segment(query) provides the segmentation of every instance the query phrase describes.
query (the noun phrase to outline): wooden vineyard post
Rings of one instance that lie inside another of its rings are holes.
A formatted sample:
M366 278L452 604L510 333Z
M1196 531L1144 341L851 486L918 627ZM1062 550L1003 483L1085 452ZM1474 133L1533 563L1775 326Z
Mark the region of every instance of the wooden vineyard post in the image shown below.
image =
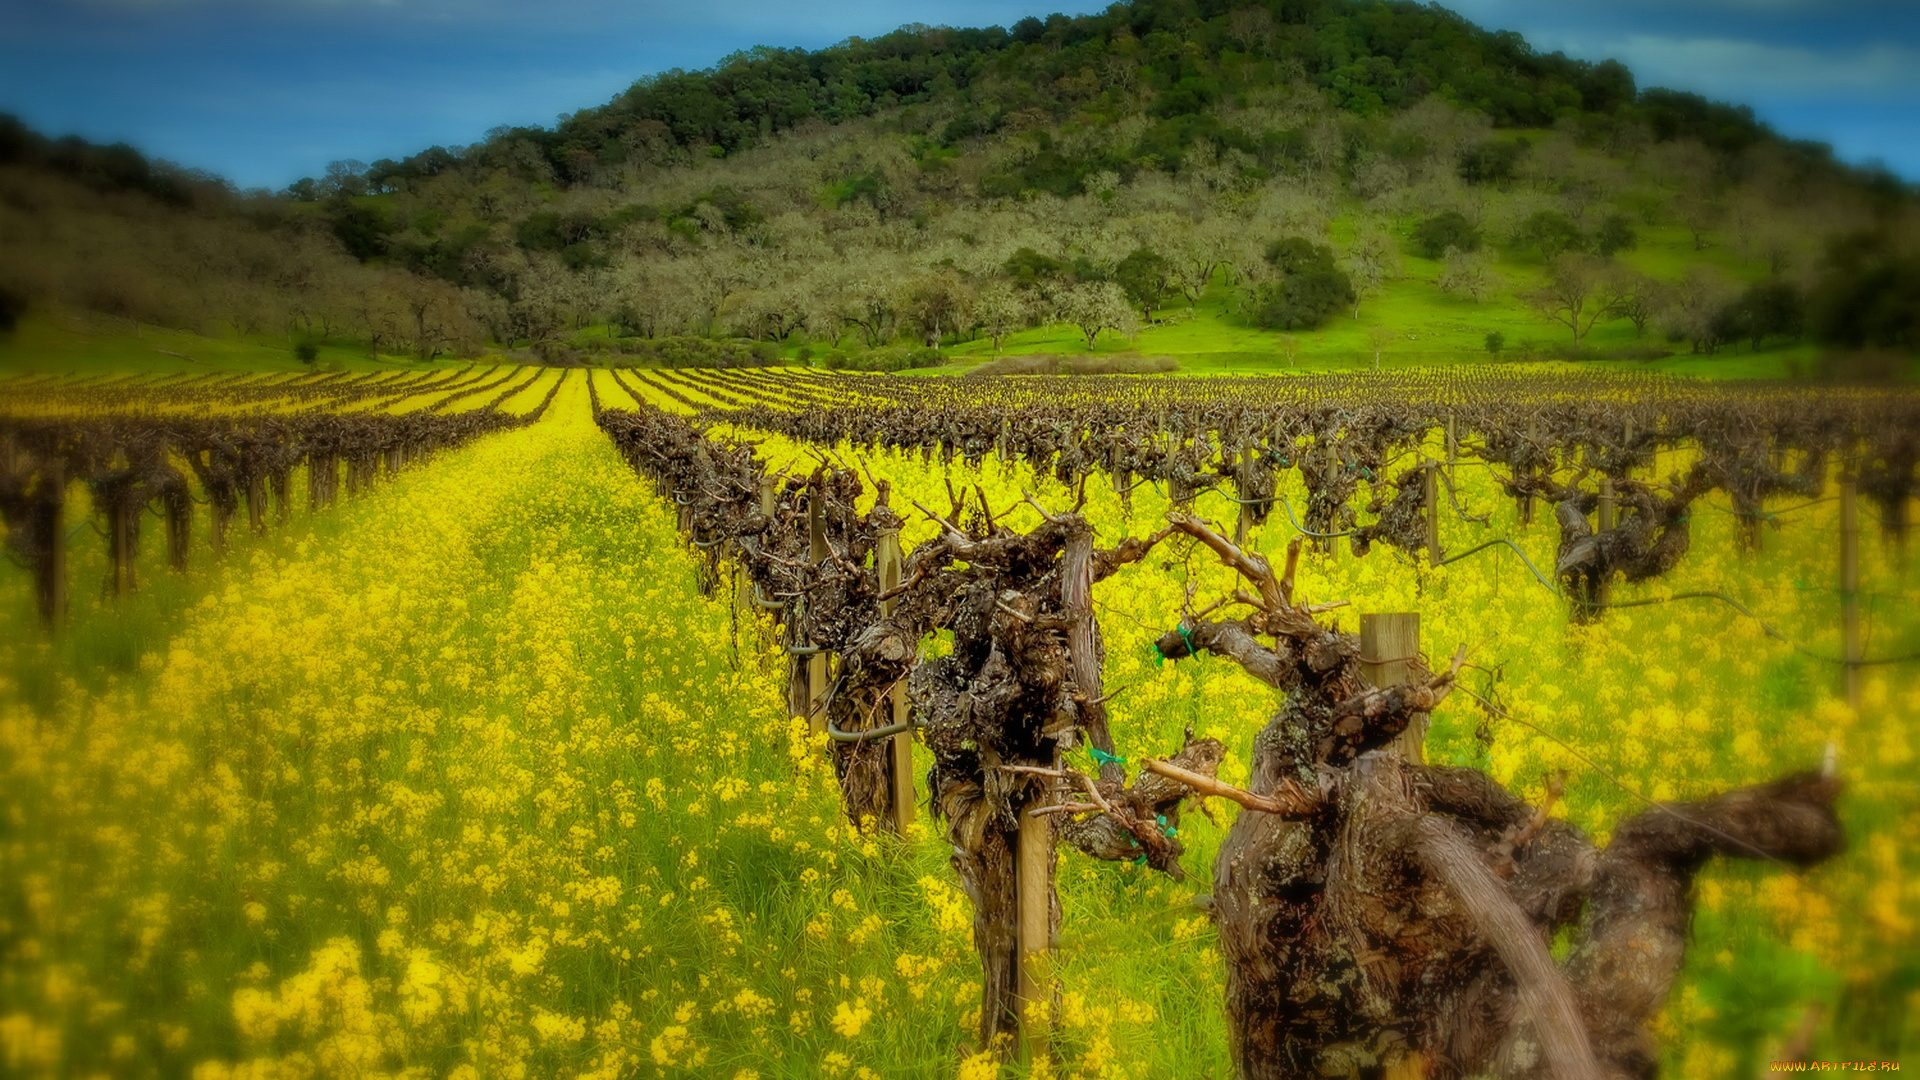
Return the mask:
M187 570L190 558L190 539L193 504L189 492L176 489L163 494L164 516L170 567L177 572Z
M747 627L751 625L751 614L754 610L752 582L743 560L736 558L734 565L734 608L736 628L743 636Z
M816 734L824 733L827 725L826 698L828 687L828 658L824 651L814 651L807 659L807 703L810 730ZM820 475L816 474L808 496L808 513L810 540L809 562L813 564L824 562L828 556L824 515L824 482Z
M1361 675L1370 685L1377 688L1391 687L1407 681L1411 658L1417 657L1419 652L1419 615L1415 613L1390 613L1386 614L1363 614L1360 619ZM1424 736L1428 719L1426 714L1416 714L1395 743L1408 763L1424 763Z
M1324 482L1331 483L1340 465L1337 453L1330 444L1323 448L1322 459ZM1316 539L1314 542L1323 546L1331 562L1337 563L1339 559L1340 536L1329 536L1323 539ZM1330 520L1325 527L1328 533L1337 533L1337 515L1335 520Z
M913 778L913 732L908 728L890 738L891 806L893 830L903 836L914 817L915 797ZM897 529L890 529L879 533L875 546L880 593L884 594L900 586L903 574L902 558ZM905 724L911 716L906 684L903 680L890 687L890 724ZM887 599L880 602L880 613L883 618L891 616L897 600Z
M1428 460L1423 469L1423 494L1426 530L1425 538L1429 565L1435 567L1440 565L1444 557L1440 541L1440 511L1438 499L1439 463Z
M1603 477L1600 482L1598 501L1598 531L1603 534L1617 527L1616 496L1613 481L1610 477ZM1597 606L1605 606L1610 599L1612 573L1610 571L1595 583L1591 602Z
M1446 426L1446 438L1447 476L1450 483L1457 484L1457 465L1459 453L1459 445L1457 435L1456 414L1450 410L1447 417Z
M1530 491L1521 497L1521 525L1530 527L1534 519L1534 497ZM1539 423L1537 415L1529 423L1528 450L1529 456L1538 444L1539 438ZM1526 472L1530 480L1535 474L1531 465Z
M250 528L255 535L265 534L266 529L265 519L266 513L266 481L263 475L257 473L249 478L247 486L247 497Z
M1858 525L1857 482L1849 476L1842 481L1840 493L1840 581L1843 658L1845 669L1845 692L1848 704L1857 711L1861 703L1861 636L1859 602Z
M1045 1028L1034 1008L1050 996L1044 969L1051 940L1051 883L1055 854L1054 826L1051 815L1036 816L1031 812L1046 805L1049 801L1044 795L1020 809L1017 839L1017 959L1016 990L1022 1057L1030 1061L1044 1053L1047 1040Z
M677 507L677 530L691 542L697 539L694 528L694 513L691 499L682 500L676 491L675 500ZM703 475L711 469L711 457L704 442L694 444L694 459Z
M40 534L36 539L36 596L41 616L50 629L57 626L67 607L66 586L65 472L62 464L57 460L49 464L41 479L42 491L40 495L41 511L36 517Z
M1177 510L1187 509L1193 500L1195 493L1189 482L1181 477L1176 470L1186 446L1186 437L1182 435L1169 436L1169 449L1167 457L1169 464L1166 477L1168 501Z
M1251 503L1241 482L1235 481L1235 496L1238 510L1234 534L1234 542L1236 546L1244 548L1247 535L1251 527L1253 514ZM1237 475L1244 477L1252 475L1252 468L1256 451L1250 447L1243 451L1243 463Z
M317 513L324 503L326 495L323 477L325 458L319 454L309 454L307 461L307 502L309 514Z
M136 521L135 516L141 508L129 507L125 498L117 493L107 509L109 550L111 564L110 591L115 597L135 589L134 549Z
M735 542L735 578L736 582L735 599L736 621L742 629L753 624L751 613L757 610L754 585L744 557L744 550ZM760 515L769 523L773 520L774 498L774 482L771 477L762 476L759 483L758 504Z
M210 538L212 549L216 554L224 554L227 549L227 538L230 527L233 507L224 497L210 497Z

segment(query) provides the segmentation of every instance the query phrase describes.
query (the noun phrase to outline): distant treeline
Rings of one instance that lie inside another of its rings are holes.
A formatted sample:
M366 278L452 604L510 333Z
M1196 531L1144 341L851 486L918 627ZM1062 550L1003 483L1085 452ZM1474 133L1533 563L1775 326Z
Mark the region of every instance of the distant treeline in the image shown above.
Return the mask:
M93 191L104 194L131 192L146 195L168 206L184 208L230 198L234 191L228 181L211 173L153 160L126 143L96 144L75 136L51 138L34 131L14 115L0 113L0 166L20 166L42 169L65 176Z
M837 124L907 103L947 103L955 113L928 150L956 147L967 139L1088 113L1116 118L1133 109L1139 88L1150 91L1152 123L1131 146L1092 155L1036 161L1021 175L992 178L992 185L1012 191L1026 186L1068 195L1093 171L1178 167L1182 153L1201 138L1243 150L1275 170L1307 152L1302 133L1241 131L1220 123L1212 107L1250 90L1300 76L1326 91L1338 106L1363 117L1403 109L1435 93L1504 127L1544 127L1572 115L1593 129L1644 125L1658 140L1693 139L1726 155L1778 137L1746 107L1711 102L1699 95L1658 88L1638 90L1632 73L1618 61L1588 62L1534 50L1518 33L1487 31L1438 6L1371 0L1130 0L1093 15L1028 17L1007 28L957 29L917 25L819 50L761 47L731 55L710 70L668 72L640 80L613 102L566 116L555 128L503 127L461 153L437 146L406 159L375 161L359 179L368 193L386 191L466 162L569 184L593 184L606 168L636 161L666 163L735 152L809 121ZM298 198L321 196L326 184L308 179L291 189ZM1826 148L1802 142L1796 150L1824 161Z

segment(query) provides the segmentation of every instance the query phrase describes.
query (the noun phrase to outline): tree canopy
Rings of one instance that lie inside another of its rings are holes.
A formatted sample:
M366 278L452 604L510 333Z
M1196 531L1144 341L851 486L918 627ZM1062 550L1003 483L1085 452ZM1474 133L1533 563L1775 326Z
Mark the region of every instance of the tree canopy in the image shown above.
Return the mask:
M1027 123L1033 116L1110 118L1128 111L1135 91L1147 90L1152 124L1134 144L1105 155L1062 155L998 182L1057 192L1097 168L1171 168L1198 139L1255 153L1270 167L1297 147L1289 132L1250 130L1220 121L1217 104L1301 75L1355 115L1370 116L1403 109L1434 93L1486 115L1500 127L1542 127L1576 114L1606 125L1646 124L1662 140L1689 138L1732 152L1775 137L1749 110L1668 89L1639 90L1631 73L1615 60L1591 63L1533 49L1518 33L1486 31L1445 8L1396 0L1271 0L1238 6L1218 0L1127 0L1096 14L1023 19L1011 29L910 26L820 49L758 47L739 52L702 71L673 70L642 78L609 103L571 113L552 128L499 127L463 156L534 179L536 171L566 184L594 183L602 170L632 162L666 163L734 153L809 122L838 123L906 104L937 103L954 115L939 135L948 146ZM445 171L463 158L457 149L434 147L401 161L382 160L364 171L373 192ZM1524 140L1494 139L1476 147L1460 161L1461 175L1473 183L1506 183L1528 147Z
M1252 292L1247 313L1252 321L1263 327L1285 330L1312 329L1321 325L1356 300L1355 288L1348 275L1337 266L1330 248L1296 236L1283 239L1270 246L1267 259L1281 275L1278 280L1261 285Z

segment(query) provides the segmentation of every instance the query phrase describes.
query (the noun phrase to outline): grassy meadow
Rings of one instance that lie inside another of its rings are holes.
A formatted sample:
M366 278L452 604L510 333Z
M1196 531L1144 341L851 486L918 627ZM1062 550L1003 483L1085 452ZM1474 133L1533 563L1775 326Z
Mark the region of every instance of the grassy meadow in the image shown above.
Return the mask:
M1120 353L1171 357L1189 374L1268 372L1315 374L1375 367L1376 331L1385 331L1377 362L1382 369L1530 359L1572 344L1572 331L1531 308L1523 294L1539 287L1546 267L1537 256L1510 255L1494 265L1495 285L1484 302L1448 294L1438 286L1442 263L1416 255L1405 236L1401 236L1400 273L1385 282L1379 292L1317 329L1286 333L1262 328L1232 312L1233 289L1221 279L1193 305L1176 293L1134 336L1103 331L1090 351L1084 334L1071 325L1046 325L1008 336L998 355ZM1819 351L1809 343L1770 342L1757 351L1735 342L1712 354L1694 354L1685 343L1668 343L1652 325L1641 334L1625 319L1600 320L1580 343L1596 357L1574 363L1585 369L1657 372L1718 379L1780 378L1808 373ZM1695 252L1691 234L1677 226L1643 227L1638 247L1615 256L1621 266L1662 279L1677 279L1691 266L1708 266L1732 281L1758 280L1758 269L1735 252L1717 247ZM996 354L990 341L976 340L948 348L949 363L964 370ZM1492 332L1503 336L1502 352L1489 354L1485 343ZM915 369L914 374L943 374L948 368ZM1620 359L1622 353L1645 354L1644 359Z
M1540 286L1546 268L1539 256L1507 251L1492 263L1493 285L1483 302L1448 294L1438 286L1442 264L1415 253L1409 219L1396 226L1399 265L1378 292L1316 329L1284 333L1257 326L1234 310L1236 286L1223 270L1195 304L1170 289L1153 322L1128 335L1103 330L1090 350L1083 332L1070 324L1049 322L1010 334L999 345L977 332L949 337L942 343L943 364L906 371L919 376L965 373L998 356L1107 354L1173 358L1185 374L1322 373L1371 368L1386 368L1520 361L1568 364L1550 357L1572 343L1572 331L1530 307L1525 295ZM57 308L30 314L13 335L0 336L0 368L95 373L125 370L204 371L214 367L287 372L306 368L286 336L204 328L202 334ZM1624 318L1599 321L1581 343L1590 358L1570 362L1578 368L1663 373L1715 379L1775 379L1813 372L1820 349L1811 342L1772 340L1756 351L1744 342L1729 343L1713 354L1693 353L1685 342L1669 343L1654 325L1639 333ZM1697 250L1690 232L1677 225L1640 225L1638 245L1613 257L1622 267L1663 280L1677 280L1691 268L1706 268L1725 281L1746 284L1765 279L1764 266L1724 243ZM403 352L374 351L345 336L320 343L314 366L324 370L358 370L529 361L532 354L492 344L468 359L444 354L427 361ZM820 365L834 349L858 357L861 337L850 329L831 340L798 332L776 344L789 363ZM565 335L580 361L590 366L625 362L604 352L616 342L614 328L593 321ZM1330 223L1330 239L1344 244L1355 230L1354 218L1340 217ZM1485 349L1491 332L1505 339L1499 355Z

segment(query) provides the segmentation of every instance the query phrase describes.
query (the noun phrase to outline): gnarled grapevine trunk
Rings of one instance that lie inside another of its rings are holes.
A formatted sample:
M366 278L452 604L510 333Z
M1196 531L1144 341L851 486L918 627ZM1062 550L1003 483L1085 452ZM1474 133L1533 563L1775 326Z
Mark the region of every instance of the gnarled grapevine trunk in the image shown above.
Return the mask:
M952 653L922 665L913 677L912 691L934 764L928 776L932 808L953 845L953 866L974 905L974 941L983 966L980 1039L987 1046L1020 1033L1020 899L1019 846L1023 815L1052 799L1045 778L1018 769L1055 769L1062 744L1074 744L1079 712L1069 684L1070 657L1058 600L1057 559L1069 527L1050 524L1025 537L1005 533L977 541L948 536L969 564L965 570L952 570ZM1045 948L1058 928L1059 914L1049 858L1036 891L1045 894L1047 943L1026 943L1028 948ZM1027 827L1053 828L1049 819L1029 820ZM911 567L921 559L925 546L908 559Z
M1691 888L1695 873L1713 856L1761 858L1803 869L1841 852L1845 838L1833 806L1842 785L1834 778L1811 772L1693 802L1655 806L1620 823L1609 846L1597 853L1574 947L1564 967L1607 1078L1642 1078L1656 1075L1659 1055L1650 1030L1683 963L1692 911ZM1524 1021L1508 1031L1490 1062L1495 1075L1514 1078L1549 1076L1535 1033Z
M1254 740L1248 791L1215 863L1213 910L1227 967L1227 1004L1236 1068L1246 1080L1377 1075L1376 1069L1411 1067L1437 1080L1480 1075L1578 1080L1648 1077L1656 1060L1647 1026L1662 1004L1683 958L1692 874L1713 854L1756 856L1807 866L1839 851L1843 837L1832 805L1839 783L1823 776L1798 777L1689 804L1656 807L1622 823L1605 850L1471 770L1428 767L1403 760L1393 738L1450 690L1451 672L1433 676L1417 664L1409 684L1370 690L1359 681L1357 640L1317 624L1264 563L1187 518L1175 526L1204 541L1260 589L1256 613L1233 622L1190 619L1157 643L1173 659L1204 650L1228 657L1288 696ZM1554 964L1546 947L1560 928L1574 928L1575 948L1565 965Z

